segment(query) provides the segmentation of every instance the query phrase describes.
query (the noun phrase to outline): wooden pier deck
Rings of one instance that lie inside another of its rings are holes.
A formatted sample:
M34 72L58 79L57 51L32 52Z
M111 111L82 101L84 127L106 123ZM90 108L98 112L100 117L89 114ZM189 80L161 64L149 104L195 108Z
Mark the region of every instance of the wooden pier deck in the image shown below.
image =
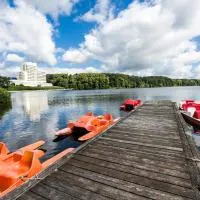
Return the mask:
M152 102L146 103L101 135L90 142L86 143L71 156L63 159L58 163L41 174L38 179L34 179L27 182L18 189L8 195L3 199L10 199L29 200L36 199L40 200L51 199L55 200L62 199L75 200L80 199L84 200L129 199L145 200L150 199L165 200L200 199L199 184L200 176L198 164L200 160L198 151L196 149L188 128L183 120L174 103L165 101L163 102Z

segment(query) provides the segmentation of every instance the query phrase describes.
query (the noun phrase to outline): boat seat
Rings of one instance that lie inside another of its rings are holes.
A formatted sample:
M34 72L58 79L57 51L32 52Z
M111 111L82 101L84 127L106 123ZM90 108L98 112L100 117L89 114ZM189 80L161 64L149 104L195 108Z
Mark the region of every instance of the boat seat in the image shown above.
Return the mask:
M11 163L20 161L23 155L22 154L19 150L19 153L18 151L14 153L8 155L1 159L4 161L6 161L6 163Z
M196 108L194 107L189 107L188 106L187 111L190 115L192 117L194 114L196 110Z
M102 126L108 124L108 121L106 120L100 120L100 126Z
M96 127L100 125L100 120L96 118L92 120L90 124L91 125Z
M41 171L42 167L42 165L38 159L38 158L37 154L33 151L25 151L23 155L19 161L17 162L12 161L11 163L10 158L3 161L0 161L0 167L1 165L0 172L0 192L2 192L9 188L10 187L16 184L20 178L21 176L22 178L25 176L29 178L30 177L31 177L40 171Z
M108 121L112 120L112 115L107 113L107 114L104 115L104 119L106 120L110 120Z

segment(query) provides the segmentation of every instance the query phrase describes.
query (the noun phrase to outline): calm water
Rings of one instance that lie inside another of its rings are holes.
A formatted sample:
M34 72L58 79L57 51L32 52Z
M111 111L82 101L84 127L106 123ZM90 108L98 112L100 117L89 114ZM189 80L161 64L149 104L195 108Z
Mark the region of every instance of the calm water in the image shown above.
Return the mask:
M45 148L47 149L47 153L45 159L69 147L76 147L81 144L73 139L71 136L58 142L52 142L55 132L60 129L65 128L68 121L76 119L90 110L95 114L102 114L106 112L110 113L115 117L123 116L125 114L119 111L119 107L123 100L129 97L132 98L139 98L143 100L170 100L178 102L184 99L200 99L200 87L178 87L176 88L129 89L107 90L72 91L63 90L51 91L36 91L18 92L12 93L12 108L6 112L1 110L0 111L0 140L7 144L11 151L13 151L23 146L37 141L38 140L46 140ZM200 147L200 137L195 136L196 143Z

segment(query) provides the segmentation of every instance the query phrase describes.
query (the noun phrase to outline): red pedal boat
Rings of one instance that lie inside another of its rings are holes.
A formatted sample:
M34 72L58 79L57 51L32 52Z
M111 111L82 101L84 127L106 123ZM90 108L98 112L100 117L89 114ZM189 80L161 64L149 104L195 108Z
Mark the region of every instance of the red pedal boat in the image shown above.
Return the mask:
M113 119L111 115L109 114L98 116L93 115L93 113L87 113L81 117L76 121L72 122L67 125L67 128L60 130L57 133L56 131L56 136L61 136L66 135L77 134L82 133L82 136L78 137L78 140L81 141L85 141L90 139L94 137L99 134L105 130L111 125L115 123L120 118L116 119Z
M134 109L138 106L141 105L141 100L137 99L139 100L130 99L126 99L122 105L120 106L120 110L126 111L130 111Z
M56 162L58 160L64 156L70 153L74 150L73 148L69 148L53 157L43 163L40 162L39 158L43 156L45 154L44 151L40 150L34 150L26 149L21 152L21 154L18 153L20 152L15 152L11 154L6 156L5 158L0 160L0 199L7 194L18 187L26 181L28 180L37 174L37 176L40 172Z
M182 111L181 112L183 117L187 123L196 128L200 128L200 103L199 101L191 100L184 100L186 101L181 101L179 107Z

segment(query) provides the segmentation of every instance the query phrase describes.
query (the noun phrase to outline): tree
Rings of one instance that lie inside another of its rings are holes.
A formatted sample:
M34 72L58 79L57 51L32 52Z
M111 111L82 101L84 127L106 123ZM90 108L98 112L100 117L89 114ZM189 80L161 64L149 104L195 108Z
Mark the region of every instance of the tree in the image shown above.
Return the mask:
M200 87L200 80L196 79L171 79L167 77L159 76L140 77L136 76L132 76L124 74L108 73L82 73L78 74L70 75L66 74L51 74L47 75L47 80L55 86L60 86L65 88L82 89L96 89L119 88L134 88L151 87L182 86L188 86L192 85L196 86L199 85Z
M11 103L11 97L10 93L6 90L2 88L0 88L0 105L7 105Z
M8 88L10 85L10 78L6 77L0 76L0 87L4 88Z

